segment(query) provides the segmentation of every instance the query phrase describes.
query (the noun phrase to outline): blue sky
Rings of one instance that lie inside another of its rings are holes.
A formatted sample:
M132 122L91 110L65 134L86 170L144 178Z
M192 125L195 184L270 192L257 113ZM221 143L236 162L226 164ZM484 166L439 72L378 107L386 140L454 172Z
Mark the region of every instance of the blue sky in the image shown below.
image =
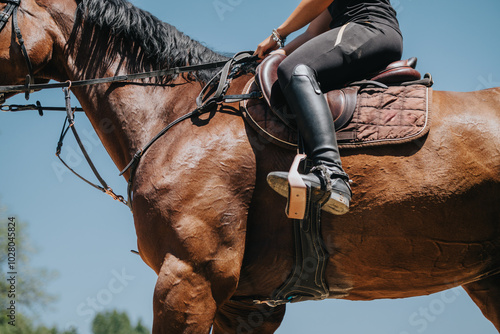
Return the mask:
M31 258L32 265L57 270L60 276L47 283L49 291L59 295L59 300L52 309L40 312L43 323L78 327L79 333L88 334L90 320L96 311L115 308L127 311L136 321L140 316L149 327L152 321L152 294L156 274L129 250L136 249L136 238L131 214L126 207L91 188L63 169L54 154L64 114L49 112L42 118L34 113L25 112L16 114L0 113L0 202L9 208L9 213L29 223L28 235L40 252ZM500 46L498 34L500 30L500 1L496 0L394 0L393 4L397 11L404 37L404 57L418 56L418 68L422 73L429 72L434 76L436 90L468 91L500 86ZM458 288L444 293L401 300L387 300L368 302L354 302L334 300L302 303L290 305L279 333L300 333L309 332L355 334L366 333L379 334L496 333L495 329L481 314L462 289ZM299 0L195 0L173 1L134 0L134 4L146 10L217 51L232 52L251 50L288 16ZM103 175L117 192L125 194L126 182L121 177L83 115L77 115L79 131ZM74 141L68 139L62 155L77 169L90 176ZM45 105L63 106L63 93L58 90L33 94L30 103L39 100ZM11 103L24 103L23 97L12 98Z

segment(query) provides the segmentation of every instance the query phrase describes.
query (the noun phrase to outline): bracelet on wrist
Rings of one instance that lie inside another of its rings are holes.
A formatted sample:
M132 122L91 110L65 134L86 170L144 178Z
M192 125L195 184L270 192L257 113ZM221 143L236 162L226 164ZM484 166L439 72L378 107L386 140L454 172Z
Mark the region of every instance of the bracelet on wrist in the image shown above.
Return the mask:
M286 37L284 38L281 37L281 36L276 29L273 29L272 34L272 38L277 44L279 48L281 48L285 46Z

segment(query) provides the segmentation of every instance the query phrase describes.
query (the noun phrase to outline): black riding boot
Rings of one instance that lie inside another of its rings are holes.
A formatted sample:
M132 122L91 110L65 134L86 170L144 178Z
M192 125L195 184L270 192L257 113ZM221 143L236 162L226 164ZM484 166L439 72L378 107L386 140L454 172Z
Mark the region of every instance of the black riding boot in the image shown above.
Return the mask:
M298 130L303 139L307 156L312 159L314 166L308 175L302 175L304 182L317 192L331 192L328 202L323 206L323 210L340 216L348 211L352 193L348 182L349 178L342 168L334 128L334 122L327 101L321 91L314 72L311 68L305 65L298 65L294 70L291 80L283 92L292 111L296 116ZM288 172L271 172L267 178L269 185L282 196L288 196Z

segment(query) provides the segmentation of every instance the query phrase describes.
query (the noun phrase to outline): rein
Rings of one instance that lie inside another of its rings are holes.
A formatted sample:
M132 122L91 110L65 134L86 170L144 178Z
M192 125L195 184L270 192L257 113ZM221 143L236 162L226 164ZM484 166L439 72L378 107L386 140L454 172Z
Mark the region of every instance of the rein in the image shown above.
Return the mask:
M124 75L110 77L73 81L68 81L60 83L34 84L26 85L22 85L0 86L0 93L18 92L24 92L36 90L41 90L59 88L64 88L86 86L107 83L125 82L134 80L151 78L177 74L217 68L225 65L228 61L222 61L197 65L179 67L168 69Z
M229 87L230 81L238 71L233 65L239 65L256 61L259 57L251 55L254 53L247 51L238 53L225 63L223 69L212 78L205 86L200 93L196 100L197 108L190 112L180 117L169 124L163 129L145 145L135 153L128 165L120 172L120 176L130 169L130 175L128 183L127 192L128 199L127 204L131 210L133 180L141 158L151 146L169 130L174 126L185 120L198 116L213 110L213 107L224 102L236 102L245 99L259 98L260 94L224 95ZM214 93L211 94L210 88L212 84L219 77L219 82Z

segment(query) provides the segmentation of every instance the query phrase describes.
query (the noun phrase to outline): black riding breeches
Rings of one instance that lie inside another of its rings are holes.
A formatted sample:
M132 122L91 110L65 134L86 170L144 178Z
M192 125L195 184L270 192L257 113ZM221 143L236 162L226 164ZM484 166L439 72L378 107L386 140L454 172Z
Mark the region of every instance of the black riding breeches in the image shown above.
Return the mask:
M362 79L363 76L381 69L390 63L401 59L403 44L402 37L398 31L386 25L378 23L355 23L351 22L341 27L332 29L306 42L285 58L278 68L278 76L280 85L285 91L296 65L303 64L309 66L315 71L323 91L327 91L354 80Z

